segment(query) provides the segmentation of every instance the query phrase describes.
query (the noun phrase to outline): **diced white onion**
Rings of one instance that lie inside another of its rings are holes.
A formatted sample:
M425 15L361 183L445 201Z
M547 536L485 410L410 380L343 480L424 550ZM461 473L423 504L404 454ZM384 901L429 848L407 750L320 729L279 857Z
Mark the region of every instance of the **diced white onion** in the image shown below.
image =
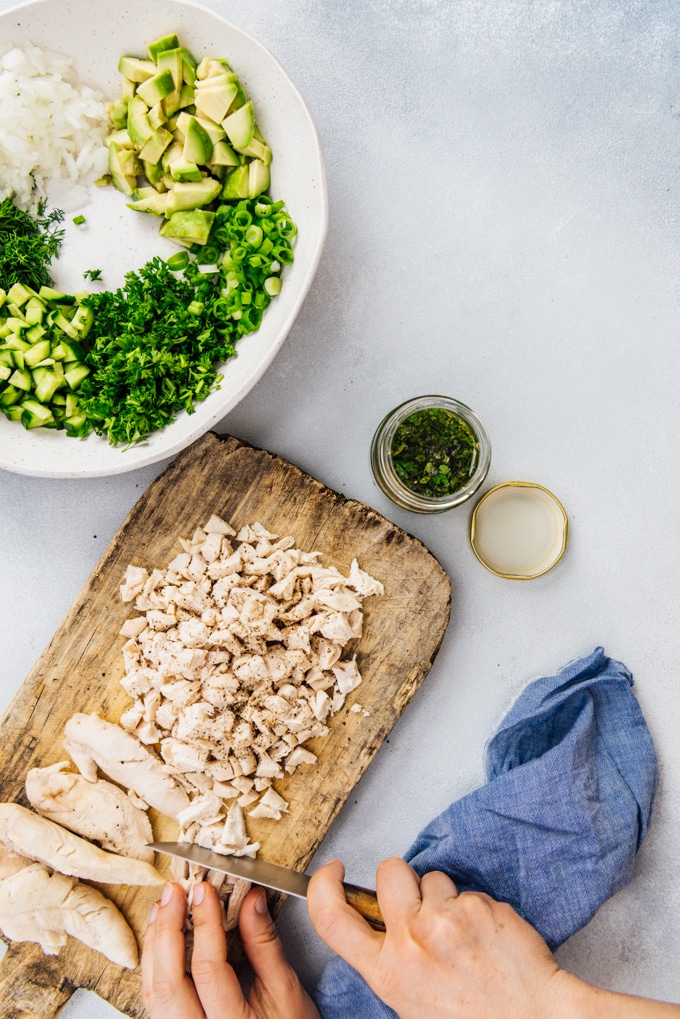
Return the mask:
M107 113L103 97L90 87L79 82L74 73L71 59L26 43L23 49L13 47L0 58L0 114L2 125L0 133L0 200L12 195L18 207L29 210L46 197L47 181L63 181L68 188L81 182L73 196L83 194L81 184L88 178L106 171L106 151L103 140L107 130Z

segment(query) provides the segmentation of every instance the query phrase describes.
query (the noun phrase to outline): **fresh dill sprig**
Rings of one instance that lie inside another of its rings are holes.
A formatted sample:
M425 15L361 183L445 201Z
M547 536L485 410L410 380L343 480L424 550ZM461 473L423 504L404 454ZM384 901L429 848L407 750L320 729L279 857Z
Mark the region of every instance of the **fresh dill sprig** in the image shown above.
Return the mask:
M5 291L18 282L38 290L44 285L52 285L49 269L52 260L57 257L64 231L56 228L56 224L63 220L63 211L54 209L47 215L44 203L40 203L35 218L16 207L10 196L0 203L0 285Z

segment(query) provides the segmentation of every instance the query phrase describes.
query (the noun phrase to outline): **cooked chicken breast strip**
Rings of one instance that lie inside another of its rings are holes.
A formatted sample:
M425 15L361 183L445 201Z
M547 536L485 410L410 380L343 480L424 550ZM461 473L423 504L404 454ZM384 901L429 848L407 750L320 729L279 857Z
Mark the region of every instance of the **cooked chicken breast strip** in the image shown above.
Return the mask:
M95 782L97 777L97 767L112 780L122 786L131 789L148 804L167 816L174 817L189 806L190 801L186 793L164 769L163 761L154 753L150 752L138 739L117 725L104 720L96 714L77 713L66 723L64 746L87 781Z
M19 942L27 941L39 943L46 954L57 954L70 935L103 954L113 962L133 970L139 958L134 934L114 904L93 887L79 883L75 878L56 873L50 874L42 865L34 863L0 882L0 926L6 937Z
M0 842L13 852L28 857L64 874L104 883L130 885L158 885L164 882L162 877L150 864L104 851L55 823L15 803L0 803Z
M86 838L98 842L105 849L153 864L154 854L147 844L153 841L152 828L146 813L134 805L127 794L116 785L101 779L91 782L78 773L68 771L69 762L61 762L48 767L31 769L27 775L25 787L27 796L31 804L41 815Z

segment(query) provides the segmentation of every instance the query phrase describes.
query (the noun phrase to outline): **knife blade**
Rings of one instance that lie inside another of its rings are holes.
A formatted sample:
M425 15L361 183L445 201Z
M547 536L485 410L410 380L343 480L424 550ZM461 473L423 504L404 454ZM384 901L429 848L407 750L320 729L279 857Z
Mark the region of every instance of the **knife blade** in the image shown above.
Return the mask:
M225 856L191 843L157 842L148 844L154 851L175 857L208 869L214 870L305 900L311 875L297 872L263 860L246 857ZM384 931L385 927L374 891L343 881L346 901L376 930Z

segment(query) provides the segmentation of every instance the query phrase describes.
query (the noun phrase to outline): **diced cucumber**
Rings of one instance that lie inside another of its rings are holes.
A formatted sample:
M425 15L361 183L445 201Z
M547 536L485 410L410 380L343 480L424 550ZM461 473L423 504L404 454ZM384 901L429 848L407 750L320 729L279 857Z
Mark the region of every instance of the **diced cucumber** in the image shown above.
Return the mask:
M17 368L9 378L9 385L21 390L25 393L31 392L33 381L29 370Z
M20 402L25 396L25 391L10 384L0 393L0 406L4 409L12 406Z
M65 375L66 381L71 389L75 391L86 377L90 374L90 369L83 364L78 363L70 367L66 365Z
M55 371L48 367L37 368L32 372L36 400L44 404L49 403L55 393L64 383L64 375Z
M21 417L21 421L25 428L30 429L42 426L50 426L56 421L50 408L32 399L25 399L21 405L23 409Z
M38 363L44 359L50 356L51 348L51 343L49 339L41 339L28 350L24 354L24 362L30 368L35 368Z

